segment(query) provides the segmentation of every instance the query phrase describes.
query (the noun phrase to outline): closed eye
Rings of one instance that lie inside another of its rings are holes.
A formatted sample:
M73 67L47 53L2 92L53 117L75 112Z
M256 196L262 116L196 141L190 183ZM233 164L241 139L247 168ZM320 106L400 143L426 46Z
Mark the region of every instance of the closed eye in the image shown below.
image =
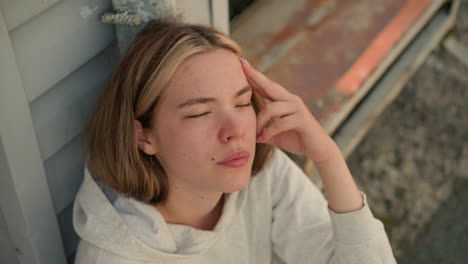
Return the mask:
M208 114L211 112L206 112L204 113L203 113L196 115L187 116L187 118L195 118L203 116Z
M236 107L247 107L252 105L252 103L250 102L246 104L237 105Z
M195 118L203 116L208 114L211 112L205 112L200 114L187 116L187 118ZM252 105L252 103L250 102L246 104L236 105L236 107L248 107Z

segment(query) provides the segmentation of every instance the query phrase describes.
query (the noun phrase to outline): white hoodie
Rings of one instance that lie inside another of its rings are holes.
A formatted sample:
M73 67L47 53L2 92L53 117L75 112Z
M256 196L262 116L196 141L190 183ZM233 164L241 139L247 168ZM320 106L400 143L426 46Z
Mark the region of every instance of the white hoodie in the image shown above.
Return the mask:
M279 149L275 149L263 170L252 178L248 186L237 192L225 194L223 213L212 231L199 230L188 226L166 223L161 215L154 207L120 195L94 180L85 169L85 177L74 204L73 221L75 229L81 238L75 261L76 264L98 263L102 264L173 263L181 264L216 263L226 264L231 263L253 264L274 263L348 264L392 264L396 263L387 237L381 222L373 217L363 192L364 207L354 212L338 214L330 210L324 197L295 163Z

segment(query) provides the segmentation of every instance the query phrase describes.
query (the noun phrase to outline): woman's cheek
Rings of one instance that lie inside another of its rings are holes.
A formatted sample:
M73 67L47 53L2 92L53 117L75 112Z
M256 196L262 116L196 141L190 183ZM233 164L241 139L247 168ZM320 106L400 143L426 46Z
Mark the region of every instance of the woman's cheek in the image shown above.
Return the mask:
M209 139L213 139L213 135L217 130L217 123L211 118L206 118L202 117L194 120L188 120L192 122L187 122L187 123L182 130L184 131L184 138L190 141L201 142L207 142L203 140Z
M248 127L249 133L250 136L256 137L257 121L257 116L253 108L248 117L249 123Z

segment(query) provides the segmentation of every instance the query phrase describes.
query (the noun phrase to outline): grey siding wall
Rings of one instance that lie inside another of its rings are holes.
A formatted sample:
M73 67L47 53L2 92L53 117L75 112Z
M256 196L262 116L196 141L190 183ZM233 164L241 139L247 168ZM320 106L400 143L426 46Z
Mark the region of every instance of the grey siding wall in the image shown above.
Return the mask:
M28 215L31 211L27 204L31 203L32 197L27 195L3 194L1 198L18 201L20 214L9 213L17 207L2 201L2 210L6 207L10 208L7 213L0 215L0 263L17 263L14 247L25 248L22 254L30 255L19 261L25 263L52 263L50 259L46 262L39 244L51 242L55 240L47 236L39 237L40 242L31 236L38 224L31 223L34 218L38 221L54 221L58 236L58 249L65 252L65 257L69 257L74 253L79 240L72 227L72 203L82 180L83 166L80 148L82 127L119 55L116 47L114 26L101 23L99 19L104 12L111 10L111 0L15 1L0 0L3 26L6 31L0 38L12 48L7 52L1 44L0 49L13 58L12 65L1 64L0 72L4 75L12 71L19 76L19 84L9 92L20 94L27 104L20 106L8 107L8 111L15 111L21 107L32 124L33 132L28 138L33 142L23 147L24 152L34 148L39 150L33 158L40 163L41 167L38 171L30 170L29 175L18 176L14 171L11 159L15 157L5 144L12 141L12 148L17 147L24 138L13 135L11 131L2 130L2 147L7 160L1 171L5 188L19 188L28 183L20 181L22 177L41 177L35 175L43 174L44 187L41 192L45 202L38 204L39 208L52 208L55 216L39 217L35 214ZM24 240L12 239L6 234L12 233L12 237L20 236L12 226L19 218L24 218L26 231ZM3 91L4 86L12 87L11 83L5 83L2 77L2 91L0 95L6 101L7 92ZM53 258L56 263L65 263L65 258ZM11 118L4 112L0 116L7 121ZM24 166L28 166L26 158ZM1 102L4 107L7 103Z
M16 253L10 238L10 236L8 232L7 226L4 219L2 211L0 209L0 259L1 263L15 264L18 263L18 259L16 257Z

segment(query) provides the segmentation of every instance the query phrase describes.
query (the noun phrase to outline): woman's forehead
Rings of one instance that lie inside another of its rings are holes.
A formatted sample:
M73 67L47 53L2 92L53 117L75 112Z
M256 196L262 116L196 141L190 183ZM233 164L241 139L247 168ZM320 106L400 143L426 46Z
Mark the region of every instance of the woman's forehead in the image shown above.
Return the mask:
M240 64L238 56L228 50L218 49L213 51L196 55L188 59L179 66L172 78L167 91L169 96L173 94L178 97L183 96L200 95L205 93L210 94L215 94L219 93L223 94L236 91L246 85L247 81Z

